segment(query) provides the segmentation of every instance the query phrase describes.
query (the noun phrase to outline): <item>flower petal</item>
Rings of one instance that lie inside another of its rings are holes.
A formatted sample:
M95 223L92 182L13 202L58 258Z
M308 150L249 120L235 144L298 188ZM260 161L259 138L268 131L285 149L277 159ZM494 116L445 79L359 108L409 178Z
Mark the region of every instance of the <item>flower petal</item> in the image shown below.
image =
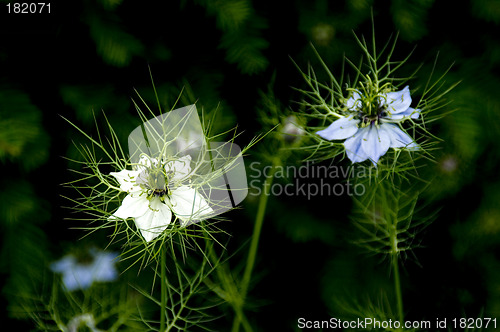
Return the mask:
M166 163L165 167L165 171L168 175L170 174L169 180L174 182L184 180L191 172L191 155L186 155L178 159Z
M130 192L139 190L140 189L136 184L135 182L137 177L139 173L139 171L133 171L124 169L119 172L110 172L110 175L114 176L120 185L120 190L130 193Z
M92 253L94 257L93 263L91 267L94 281L106 282L107 281L113 281L118 278L118 274L115 265L116 259L118 256L117 254L101 251L97 251Z
M411 104L412 99L410 93L409 86L407 86L402 90L400 91L387 93L385 96L385 103L388 107L387 111L392 114L396 114L407 111Z
M405 148L411 150L418 150L419 146L410 136L403 131L397 126L392 124L387 123L381 125L389 135L390 136L391 144L390 146L393 148Z
M73 269L66 271L63 275L63 282L68 291L71 291L79 289L88 289L92 285L93 281L92 271L86 266L77 264L79 265L74 266Z
M355 111L361 106L361 96L359 92L358 91L354 91L351 97L347 100L345 104L348 109Z
M181 226L186 226L189 222L199 220L206 218L209 214L213 213L213 209L209 205L203 196L194 189L186 186L182 186L172 191L170 199L172 210L181 221Z
M146 241L149 242L160 235L167 227L171 223L172 214L170 208L166 204L162 203L158 197L154 197L156 198L151 199L148 209L144 215L135 218L135 223L137 227Z
M363 138L361 144L363 150L373 163L377 164L380 157L384 155L388 151L391 142L390 137L386 130L380 130L376 125L370 125L366 134Z
M134 165L134 168L138 170L140 172L147 171L153 167L156 167L158 164L158 160L149 156L145 154L142 154L139 159L138 164Z
M146 195L138 192L130 194L126 196L121 205L110 218L111 219L114 217L123 219L139 217L143 215L148 211L149 201Z
M76 260L74 256L68 255L69 256L65 256L61 259L55 262L50 265L50 268L53 272L62 273L72 269L76 264Z
M345 139L350 137L354 135L358 130L357 124L361 121L353 119L353 115L348 117L344 117L337 120L333 122L330 126L323 130L317 132L315 133L327 140L332 140Z
M353 136L347 139L343 144L346 150L347 156L353 162L351 163L361 162L369 158L365 153L361 147L361 144L366 133L369 128L363 128L358 130L358 132Z
M419 109L415 109L411 107L409 107L406 111L396 114L388 113L387 117L381 118L382 123L383 122L400 122L409 118L416 119L420 118L420 114L421 110Z

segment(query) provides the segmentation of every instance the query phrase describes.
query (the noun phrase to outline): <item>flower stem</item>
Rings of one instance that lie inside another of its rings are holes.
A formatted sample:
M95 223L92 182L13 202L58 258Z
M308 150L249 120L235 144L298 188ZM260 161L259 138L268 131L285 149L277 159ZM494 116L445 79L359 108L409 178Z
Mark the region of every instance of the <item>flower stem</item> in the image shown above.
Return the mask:
M393 255L392 261L394 273L394 285L396 294L398 313L398 317L401 324L403 324L403 304L401 290L398 261L398 257L395 255Z
M256 258L260 235L265 217L265 214L271 186L273 181L276 168L280 161L278 158L274 158L272 164L271 169L264 183L263 190L259 199L259 203L254 226L252 237L246 264L241 284L240 287L241 305L242 307L245 301L252 273ZM233 320L232 332L238 332L241 321L242 308L237 308L240 310Z
M160 322L160 330L158 330L162 332L165 330L166 326L166 294L167 290L166 283L166 250L167 249L162 246L161 251L160 273L161 273L161 299Z
M237 316L238 316L245 331L249 332L253 331L242 310L242 307L239 303L239 293L236 284L233 279L227 262L221 262L214 249L213 244L206 240L208 250L208 254L211 262L217 267L216 270L217 276L221 283L223 290L218 289L218 285L214 285L207 277L204 281L206 285L222 298L229 302L233 308Z
M398 253L399 253L397 245L398 245L397 236L397 232L396 227L393 227L391 234L392 251L391 254L392 265L394 276L394 286L397 304L398 318L401 324L403 324L404 315L403 314L403 304L401 288L399 268Z

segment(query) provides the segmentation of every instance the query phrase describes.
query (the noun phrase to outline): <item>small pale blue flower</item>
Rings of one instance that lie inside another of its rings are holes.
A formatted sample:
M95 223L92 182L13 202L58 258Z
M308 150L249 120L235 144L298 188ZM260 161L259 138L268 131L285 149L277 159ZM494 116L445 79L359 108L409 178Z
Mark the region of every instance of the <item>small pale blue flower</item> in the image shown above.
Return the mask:
M347 116L342 116L325 129L317 132L318 135L327 140L345 140L343 144L346 150L347 156L354 163L361 162L369 159L375 166L381 157L387 152L389 148L404 148L408 150L415 150L419 149L418 144L396 124L408 119L418 119L421 111L410 107L411 101L410 91L407 85L403 90L380 95L376 112L369 114L363 109L362 94L358 91L354 91L352 95L346 102L347 112Z
M68 291L73 291L79 289L87 289L95 282L108 282L116 280L118 277L118 273L115 267L116 259L119 256L115 253L110 253L93 249L89 251L92 257L92 261L88 263L81 263L72 255L68 255L50 265L52 271L62 274L62 279L65 286Z

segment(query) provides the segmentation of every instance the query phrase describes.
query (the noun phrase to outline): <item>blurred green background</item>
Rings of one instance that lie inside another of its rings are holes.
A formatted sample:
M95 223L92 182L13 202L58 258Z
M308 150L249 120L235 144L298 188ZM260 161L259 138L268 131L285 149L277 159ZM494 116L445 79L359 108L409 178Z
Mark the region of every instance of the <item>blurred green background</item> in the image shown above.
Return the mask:
M148 65L151 69L163 105L171 106L183 86L187 87L184 102L196 102L207 111L221 105L216 130L222 131L236 126L244 133L235 142L242 146L264 130L261 123L262 91L267 94L270 82L274 96L284 110L299 110L291 101L301 98L291 87L305 86L290 57L300 65L318 65L309 45L313 43L332 70L339 73L343 54L357 61L361 53L352 34L371 36L371 9L374 15L377 40L380 45L399 32L399 43L394 57L399 60L415 50L402 74L424 64L410 87L423 85L431 72L437 54L436 76L453 64L444 84L462 83L447 96L456 111L432 127L432 131L444 140L436 154L437 163L429 163L422 176L438 175L421 199L432 210L440 209L434 223L419 235L420 247L404 261L402 272L403 295L408 319L416 320L449 317L500 317L500 33L500 1L482 0L463 2L422 0L418 1L325 1L204 0L162 1L99 0L51 2L51 14L7 14L6 1L0 4L0 231L2 240L0 274L2 289L2 322L13 319L21 332L34 326L23 313L20 294L36 294L46 286L47 265L70 249L82 235L81 231L68 229L74 225L64 220L70 212L60 207L69 204L59 196L66 193L60 184L70 179L66 157L79 158L72 142L85 142L59 115L66 117L91 133L95 131L93 116L103 125L102 109L123 140L139 123L131 99L136 88L148 101L154 101ZM318 319L349 316L346 303L352 306L391 291L388 263L367 255L350 242L357 237L349 219L351 203L350 197L322 197L309 201L302 197L271 197L261 240L248 317L257 330L293 330L299 317ZM251 236L257 200L249 195L242 208L228 214L227 230L233 235L228 250L237 251ZM106 246L106 234L101 232L80 242ZM232 321L224 317L214 324L224 331ZM247 162L262 160L260 154L249 152ZM244 249L235 256L235 262L244 257Z

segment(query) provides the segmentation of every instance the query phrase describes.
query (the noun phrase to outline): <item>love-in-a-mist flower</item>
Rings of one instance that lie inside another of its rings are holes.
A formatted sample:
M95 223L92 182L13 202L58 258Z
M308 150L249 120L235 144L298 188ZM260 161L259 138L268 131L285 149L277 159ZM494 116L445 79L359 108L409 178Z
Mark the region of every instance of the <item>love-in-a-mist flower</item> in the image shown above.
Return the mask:
M90 257L89 261L80 262L74 255L68 255L50 265L52 271L62 274L62 280L64 285L68 291L72 291L80 289L87 289L95 282L110 282L116 280L118 277L118 273L115 267L116 260L118 255L115 253L106 252L94 249L89 250Z
M345 115L339 115L339 119L335 121L325 129L317 132L318 135L327 140L345 140L343 144L348 157L353 163L361 162L369 159L375 166L384 154L391 148L397 149L418 150L419 146L398 124L409 119L418 119L421 111L410 107L412 101L409 88L407 85L402 91L381 93L373 97L365 96L357 89L345 103L346 110Z
M185 226L192 222L208 217L213 211L204 197L192 186L191 177L191 157L187 155L174 160L167 160L153 158L143 154L140 158L138 164L134 166L134 170L124 170L109 173L119 182L121 190L128 193L121 205L110 218L114 219L119 218L124 219L133 218L138 229L144 238L148 242L159 236L168 226L172 220L172 212L177 217L181 226Z

